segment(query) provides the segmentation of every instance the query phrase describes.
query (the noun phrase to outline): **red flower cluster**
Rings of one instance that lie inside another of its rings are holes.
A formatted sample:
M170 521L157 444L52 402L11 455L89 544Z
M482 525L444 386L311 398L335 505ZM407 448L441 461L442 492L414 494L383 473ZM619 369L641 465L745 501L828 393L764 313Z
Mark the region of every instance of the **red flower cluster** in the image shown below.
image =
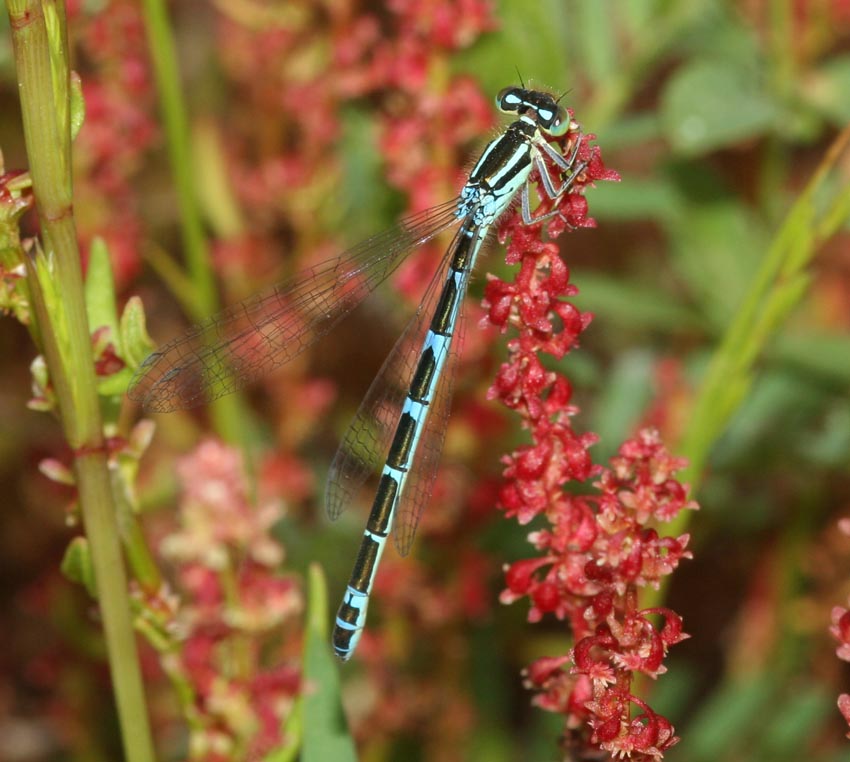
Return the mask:
M839 643L836 654L840 660L850 662L850 609L839 606L834 606L831 613L832 624L829 631ZM850 725L850 694L844 693L838 697L837 705L846 722ZM850 537L850 519L843 519L839 524L839 530ZM846 736L850 739L850 731Z
M380 128L380 149L389 182L408 196L408 211L419 212L452 197L460 185L459 169L468 157L469 144L487 134L494 124L492 103L474 79L464 75L449 77L445 72L447 58L457 50L467 46L496 25L493 4L487 0L465 0L453 4L431 0L395 0L388 4L386 18L364 15L357 20L353 31L346 28L335 42L336 68L343 73L339 86L348 96L367 95L382 97L387 107ZM421 294L421 284L429 282L439 255L438 247L425 246L402 265L393 283L414 303Z
M0 258L0 315L12 314L24 325L29 324L29 299L24 286L25 268L19 253L21 249L18 228L19 220L35 203L28 174L18 170L6 170L0 154L0 250L3 254Z
M138 176L158 135L153 116L155 96L141 11L137 4L123 0L109 0L92 15L88 9L70 10L81 14L72 27L79 35L80 63L86 112L85 121L74 147L77 203L77 221L84 250L95 234L105 239L111 254L114 271L120 287L140 271L141 261L139 249L144 227L138 215Z
M630 692L635 672L655 677L665 671L662 661L669 647L685 638L680 617L668 609L638 609L638 588L657 584L688 556L688 536L662 537L651 524L672 519L680 510L697 508L687 497L687 489L673 477L685 462L667 454L656 431L647 430L625 443L607 468L594 464L588 450L598 439L593 433L577 434L572 427L571 385L559 372L547 370L540 358L543 352L559 360L575 346L592 317L562 299L577 293L555 245L542 239L543 224L523 226L517 212L502 227L502 236L510 235L508 261L521 266L512 284L490 277L485 296L488 322L504 330L511 325L518 334L508 342L509 357L500 369L489 394L520 415L533 440L504 458L506 481L500 493L501 507L523 525L542 514L551 526L528 537L540 556L516 562L507 568L504 604L527 596L531 603L529 621L538 621L548 612L570 623L575 646L568 654L540 659L527 670L527 685L539 691L534 703L545 709L564 714L571 742L634 759L658 758L677 741L671 724ZM587 163L566 198L558 201L559 214L547 223L550 237L566 227L594 226L581 193L589 182L619 177L605 168L591 136L583 136L577 159ZM573 494L563 491L566 482L594 478L595 494ZM547 211L554 204L545 199L538 211ZM570 147L577 138L575 131L566 138ZM659 615L664 623L660 628L652 621Z
M837 606L832 609L832 625L830 629L831 634L839 641L840 645L836 652L837 656L844 661L850 661L850 610ZM850 694L840 694L837 702L840 711L850 726ZM850 739L850 731L846 735Z
M282 513L274 502L257 507L251 504L239 453L214 441L206 441L176 466L183 490L180 508L181 527L164 538L161 552L175 564L182 599L179 606L171 602L174 620L169 629L181 637L163 653L163 668L182 686L181 695L192 697L192 747L207 750L208 760L257 759L281 743L283 725L301 688L299 668L280 651L280 632L300 617L304 602L295 580L277 574L284 551L269 532Z

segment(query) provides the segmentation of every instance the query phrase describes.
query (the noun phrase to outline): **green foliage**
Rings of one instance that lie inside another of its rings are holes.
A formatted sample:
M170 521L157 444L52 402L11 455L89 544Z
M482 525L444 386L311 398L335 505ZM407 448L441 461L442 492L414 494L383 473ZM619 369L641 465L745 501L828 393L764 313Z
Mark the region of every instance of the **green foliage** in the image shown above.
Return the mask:
M82 91L82 82L79 76L72 72L70 80L70 117L71 139L74 140L77 136L85 121L85 103Z
M119 334L123 356L129 367L135 369L153 350L155 345L147 333L144 308L142 301L137 297L130 297L121 316Z
M100 237L93 241L89 251L89 259L85 286L86 308L89 326L92 333L103 327L108 328L113 341L119 342L116 348L120 355L123 351L118 328L117 308L113 274L108 251L105 243Z
M566 360L580 412L577 428L601 435L594 456L601 461L657 407L672 450L692 459L691 481L703 506L689 526L695 558L664 602L678 608L692 637L649 701L671 717L682 740L669 760L846 760L833 686L819 674L833 658L826 634L829 606L845 603L833 525L846 504L850 422L850 339L846 330L847 150L834 141L850 120L850 35L830 3L720 3L710 0L498 0L498 27L458 54L431 63L425 90L456 72L472 75L488 95L521 78L557 91L623 178L587 193L599 229L563 236L564 255L580 293L575 303L596 315L579 352ZM160 280L167 298L147 304L177 303L191 320L205 316L216 301L213 274L228 297L229 279L206 250L201 222L222 242L264 234L281 249L262 264L286 270L303 248L311 265L328 239L354 243L395 219L408 201L384 179L382 119L405 102L356 97L333 113L334 151L298 157L326 179L311 190L284 188L259 211L239 196L236 173L283 153L304 137L275 122L256 104L281 96L278 70L246 82L221 83L231 72L207 50L179 49L196 68L178 73L172 47L199 45L196 27L169 29L162 7L150 2L153 44L180 203L171 203L172 182L157 148L144 156L137 181L148 275L118 293L106 244L93 240L84 287L89 328L108 327L108 340L127 367L96 380L100 412L127 442L111 463L109 481L125 555L145 590L160 589L159 570L140 541L139 509L172 504L174 455L206 435L204 415L165 418L142 499L134 493L140 458L152 441L153 423L128 424L123 394L132 373L153 349L142 300ZM475 516L476 543L459 551L448 532L424 538L410 582L437 584L429 560L487 553L490 611L476 620L474 642L464 621L432 647L445 671L405 661L415 647L387 653L377 684L423 687L417 701L464 690L464 749L439 747L445 719L436 712L369 747L368 759L426 759L430 748L471 759L553 759L562 720L529 708L518 674L535 656L566 651L570 634L560 621L538 635L525 626L524 610L497 607L499 565L524 553L524 532ZM332 377L339 381L340 410L369 375L363 353L330 336L321 351L271 384L283 389L260 417L232 411L217 429L251 438L246 460L261 476L275 450L290 511L278 528L290 569L308 556L324 560L332 578L342 578L361 527L357 517L328 532L315 520L335 422L307 418L300 401ZM285 727L285 746L268 754L265 762L353 760L357 754L342 712L341 694L351 691L359 710L381 704L369 691L372 665L338 667L328 649L329 606L323 578L312 569L303 655L304 693ZM32 302L50 317L56 354L73 369L65 285L57 281L56 254L47 243L25 259L16 234L22 207L5 206L0 251L6 308L25 320ZM489 488L497 481L505 442L520 442L524 431L482 435L460 410L449 436L445 494L428 509L442 516L472 502L477 480ZM9 417L1 474L9 495L42 496L44 484L26 476L29 456L46 448L44 430ZM47 95L80 144L87 137L80 79L55 77ZM33 362L34 408L54 412L64 382L79 396L79 373L53 380L41 356ZM478 354L459 379L460 394L483 401L499 357ZM64 574L96 594L89 543L75 539L61 561ZM5 337L3 390L23 388L15 366L48 349L34 326L38 350L16 353L16 334ZM69 60L57 6L48 3L50 65L60 73ZM311 38L283 79L300 86L311 61L326 51ZM18 127L4 112L1 135L9 166L27 166L23 154L11 164ZM0 85L11 103L11 50L4 33L0 42ZM72 470L47 462L41 469L65 491L76 487ZM109 227L81 194L80 223ZM164 651L173 635L142 622L142 632ZM494 245L473 288L482 289L485 269L504 270ZM176 321L156 312L153 335L166 337ZM401 631L417 633L410 610L403 610ZM384 322L371 313L352 330ZM674 366L673 379L659 377L666 362ZM30 280L14 279L27 261ZM186 96L175 90L187 78Z
M787 762L799 759L799 751L815 731L826 713L830 711L832 702L822 689L811 683L799 685L793 690L784 689L774 675L762 673L722 686L703 707L699 714L691 724L686 755L683 749L677 749L670 756L671 762L686 759L690 762L709 762L720 757L730 757ZM829 759L821 755L812 755L810 759Z
M302 761L307 762L322 762L333 759L342 762L355 762L357 758L352 738L348 733L340 700L340 687L338 666L329 648L328 619L328 597L324 576L319 567L312 565L309 572L308 605L304 659L304 678L308 687L302 699L303 723L303 736Z
M665 89L660 115L665 134L673 150L690 155L706 153L762 134L778 122L780 111L760 85L758 72L745 65L737 65L733 59L699 59L678 70Z
M813 78L809 92L809 98L812 106L819 109L825 118L839 128L850 122L850 100L846 96L850 89L850 55L841 55L827 60Z
M84 586L91 598L97 600L97 588L88 541L83 537L77 537L70 541L61 564L62 573L71 581Z

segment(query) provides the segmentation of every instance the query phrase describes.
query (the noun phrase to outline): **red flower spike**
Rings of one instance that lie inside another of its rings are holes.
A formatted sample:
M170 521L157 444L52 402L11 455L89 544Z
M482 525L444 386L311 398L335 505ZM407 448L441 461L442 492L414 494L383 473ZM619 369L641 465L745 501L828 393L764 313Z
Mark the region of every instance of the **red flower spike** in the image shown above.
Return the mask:
M489 277L484 293L485 320L503 332L510 328L516 333L507 343L508 355L487 395L517 414L531 441L503 457L505 484L499 493L500 507L522 525L542 514L550 525L528 536L539 555L507 566L503 603L527 596L531 604L527 618L534 623L550 612L570 625L575 645L570 654L539 659L526 673L536 706L565 715L566 733L573 742L637 760L658 759L676 740L670 723L629 693L634 674L661 675L668 647L684 639L681 617L666 609L638 610L638 590L640 586L655 585L691 553L686 551L688 536L662 537L654 527L697 505L687 499L687 487L674 478L684 462L667 454L656 431L646 430L624 443L607 468L593 462L589 449L597 440L596 434L574 432L571 423L578 410L571 404L572 388L568 379L546 367L543 354L559 360L577 346L592 317L565 300L578 292L555 245L542 237L544 229L551 239L567 228L594 227L582 192L595 180L618 180L616 172L606 169L592 135L584 135L577 156L587 164L567 195L553 202L541 191L539 212L557 208L559 214L540 224L525 226L517 209L498 224L499 239L507 242L507 263L520 265L512 283ZM594 479L595 493L565 494L564 484ZM559 142L566 155L578 134L572 131ZM652 614L664 619L661 628L654 627ZM636 718L630 716L633 705L642 711Z

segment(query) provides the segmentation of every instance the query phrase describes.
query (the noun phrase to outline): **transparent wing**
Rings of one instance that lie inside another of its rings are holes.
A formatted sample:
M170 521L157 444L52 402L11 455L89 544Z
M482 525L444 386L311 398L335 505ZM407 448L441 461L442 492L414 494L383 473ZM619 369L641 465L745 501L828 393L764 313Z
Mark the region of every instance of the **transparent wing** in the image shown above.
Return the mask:
M345 434L329 470L326 491L326 509L330 518L336 520L353 501L357 493L369 477L378 474L383 466L422 347L445 280L452 253L451 245L437 272L428 287L419 308L394 346L372 384ZM454 359L459 349L457 330L431 405L417 451L412 461L393 531L397 547L403 556L409 551L423 507L428 501L436 476L450 404Z
M457 201L453 200L402 220L389 229L360 243L339 256L302 271L276 287L231 307L192 328L189 332L168 342L142 362L128 389L128 395L149 411L164 412L201 405L245 386L292 359L329 331L397 268L409 252L457 222Z
M326 509L329 517L334 521L347 509L366 480L380 471L383 466L422 347L436 302L443 285L452 250L450 246L422 299L416 312L391 350L371 385L346 431L329 469L326 487Z

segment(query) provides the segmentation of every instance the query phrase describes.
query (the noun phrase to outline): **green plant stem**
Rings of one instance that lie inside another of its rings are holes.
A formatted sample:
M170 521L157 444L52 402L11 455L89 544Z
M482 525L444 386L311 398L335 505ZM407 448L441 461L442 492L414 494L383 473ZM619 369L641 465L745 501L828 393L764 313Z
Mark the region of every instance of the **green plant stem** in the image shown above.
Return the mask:
M25 138L45 251L35 253L29 264L34 313L58 404L66 438L75 455L75 471L84 523L89 542L126 757L129 762L152 762L154 758L135 643L114 504L110 486L79 259L72 203L67 51L64 35L64 7L37 0L7 0L17 69Z
M745 398L754 380L754 367L778 329L807 291L810 281L806 269L818 248L844 224L850 215L850 184L846 175L850 129L849 125L836 139L805 189L792 207L774 238L750 287L712 357L706 374L695 400L686 431L675 451L688 459L689 465L680 478L690 485L691 493L697 493L712 448ZM694 512L686 511L664 528L666 533L676 537L685 532ZM648 607L660 605L666 587L664 583L659 591L645 589L640 605Z
M704 470L710 450L743 400L752 383L754 366L778 328L805 294L810 282L806 269L818 247L836 232L850 210L850 184L846 181L833 182L827 198L816 199L830 180L837 180L832 174L841 164L840 160L850 142L850 126L839 136L811 180L786 217L770 246L759 270L712 358L708 371L697 396L679 451L688 458L690 465L682 477L695 489ZM686 523L690 513L680 515Z
M128 762L154 762L155 756L145 702L144 690L127 596L127 582L108 474L106 456L102 451L76 457L75 469L79 491L98 589L98 599L103 618L111 672L114 686L125 755Z
M157 269L169 276L166 280L191 319L197 322L206 318L219 308L215 280L201 218L187 116L180 88L180 74L166 6L162 0L144 0L142 6L166 134L168 149L180 205L182 237L189 277L184 279L161 255L157 260ZM226 441L239 443L244 447L247 443L244 421L247 414L240 399L232 397L217 401L212 408L213 423L216 430Z
M181 215L181 232L186 261L193 289L191 294L179 294L180 303L192 307L191 318L198 321L208 316L218 308L218 298L196 192L188 123L180 88L180 73L166 8L162 0L144 0L142 5L151 58L156 78L169 155L176 187Z

